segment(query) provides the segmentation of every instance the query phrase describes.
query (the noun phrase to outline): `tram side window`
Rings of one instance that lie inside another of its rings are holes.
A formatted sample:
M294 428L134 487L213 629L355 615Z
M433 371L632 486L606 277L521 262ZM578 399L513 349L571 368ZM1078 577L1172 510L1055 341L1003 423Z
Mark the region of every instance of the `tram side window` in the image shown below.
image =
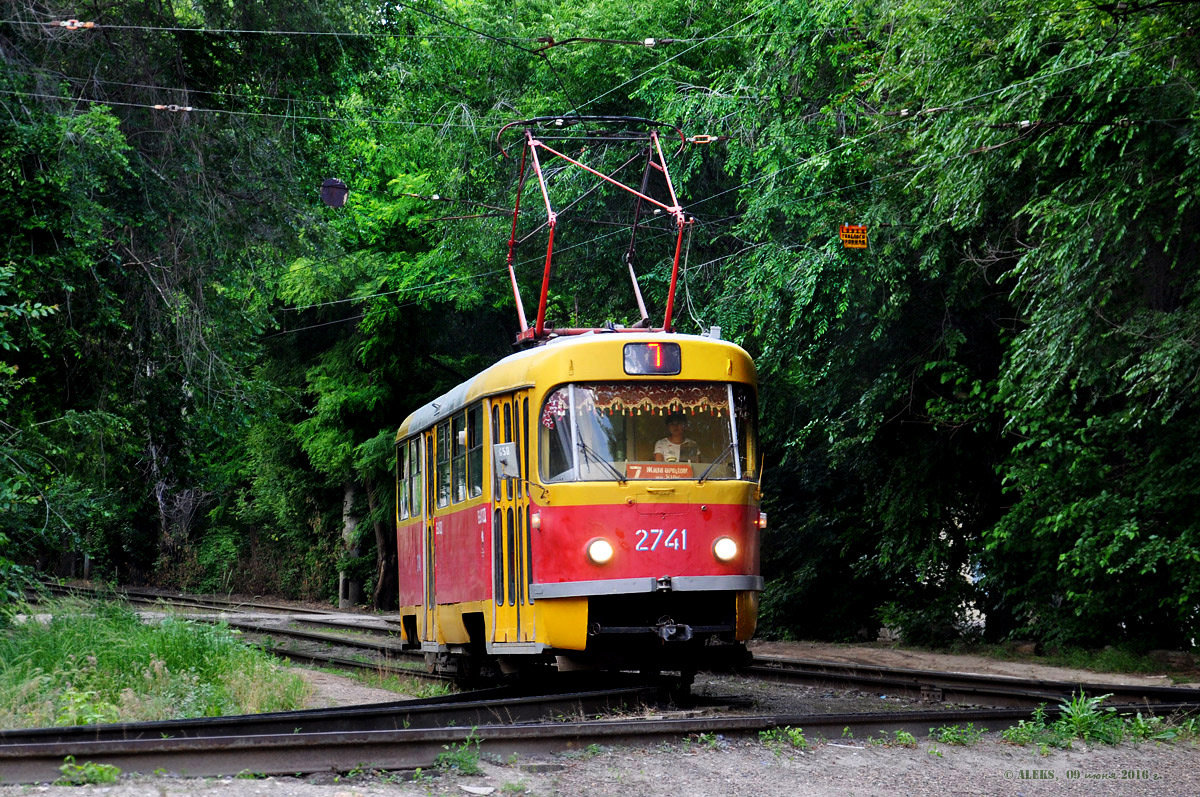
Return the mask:
M417 518L422 515L422 492L421 475L422 471L421 438L417 437L407 441L409 466L407 472L408 479L407 488L408 505L410 517Z
M467 447L468 489L469 497L477 497L483 494L483 405L477 405L468 409L467 418Z
M409 463L409 452L407 442L401 442L396 449L396 485L398 501L398 520L407 519L409 515L408 496L407 491Z
M466 464L466 440L465 429L466 413L459 413L453 416L451 430L453 488L452 499L454 503L462 502L466 497L466 485L467 481Z
M448 421L437 426L436 442L437 450L436 454L437 464L437 507L445 507L449 505L451 494L451 460L450 425Z
M746 385L734 385L733 389L738 450L741 470L745 478L752 479L757 477L757 470L759 465L757 443L757 430L755 421L757 417L756 396Z

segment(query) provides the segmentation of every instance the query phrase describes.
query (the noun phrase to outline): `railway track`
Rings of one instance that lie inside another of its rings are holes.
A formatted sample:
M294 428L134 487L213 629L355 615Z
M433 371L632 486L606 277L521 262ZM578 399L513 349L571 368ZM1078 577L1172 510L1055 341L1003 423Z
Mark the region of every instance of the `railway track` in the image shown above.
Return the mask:
M857 738L903 731L924 736L932 727L971 724L976 728L997 731L1014 725L1031 715L1024 709L990 709L893 712L878 714L779 714L775 715L594 720L485 724L470 726L394 727L405 710L398 708L384 722L392 722L393 728L379 728L380 716L365 716L365 712L332 711L338 730L305 730L305 725L283 732L206 733L205 722L196 722L189 733L155 738L110 738L102 731L97 739L90 739L86 728L75 739L43 739L15 736L13 743L0 739L0 769L6 782L33 783L55 779L66 755L78 761L116 766L124 773L166 772L189 777L229 775L247 772L269 775L345 772L354 769L409 770L434 766L438 755L452 746L476 744L480 751L500 757L540 754L595 744L644 744L679 741L705 734L752 734L776 728L801 728L810 740L840 738L851 732ZM1200 704L1157 707L1162 712L1196 711ZM1058 710L1048 709L1047 717L1054 720Z
M247 612L253 611L278 614L291 614L300 613L316 615L335 615L344 613L329 609L305 607L301 610L296 607L265 602L240 600L212 595L198 595L131 588L122 588L118 590L100 589L75 585L66 586L43 581L41 588L51 596L80 597L91 599L120 598L132 604L145 605L166 604L180 607L222 611ZM36 599L36 594L28 596Z
M728 706L710 705L686 714L582 719L616 707L652 704L654 692L630 683L550 695L529 695L512 688L357 707L243 717L0 732L0 777L6 782L37 782L56 778L65 757L117 766L124 772L171 772L194 777L242 773L288 774L373 768L384 770L429 767L449 745L478 744L481 751L502 757L543 753L595 744L674 742L704 734L751 734L782 727L802 728L808 739L839 739L848 731L857 737L905 731L921 737L935 727L971 724L977 729L1002 730L1031 717L1030 707L1046 704L1043 715L1051 722L1060 712L1058 705L1076 694L1111 695L1106 705L1122 704L1118 712L1163 716L1200 713L1200 690L1028 679L761 657L744 674L753 678L908 697L936 704L928 709L879 713L781 713L736 715ZM378 671L391 659L412 658L390 638L396 635L378 618L348 618L332 612L296 614L292 607L188 597L184 605L235 614L247 612L290 615L283 622L225 616L222 621L249 634L290 635L312 643L359 650L384 657L384 664L346 660L346 665ZM330 655L274 650L294 657L311 656L327 663ZM136 598L160 604L167 598L153 593ZM957 707L953 704L984 704L986 708ZM287 627L297 622L323 629Z

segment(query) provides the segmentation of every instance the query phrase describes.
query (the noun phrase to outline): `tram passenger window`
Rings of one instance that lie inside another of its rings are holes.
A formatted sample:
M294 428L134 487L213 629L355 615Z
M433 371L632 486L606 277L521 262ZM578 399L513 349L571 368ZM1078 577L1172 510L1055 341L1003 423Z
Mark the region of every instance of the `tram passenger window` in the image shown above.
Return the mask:
M504 419L503 438L504 442L513 442L512 429L512 418L511 405L506 402L503 406ZM510 479L504 479L504 497L508 500L512 500L514 496L513 489L513 481Z
M520 467L523 478L527 478L530 472L529 469L529 398L524 398L521 402L522 407L521 414L521 427L522 431L521 444L521 456L522 458Z
M540 467L543 478L547 481L559 481L571 479L570 470L573 464L570 421L568 413L570 398L569 387L563 387L554 391L545 402L539 427L542 440L540 451L541 460Z
M481 405L476 405L468 410L467 430L468 434L468 487L469 497L478 497L483 493L483 410Z
M409 455L407 440L396 446L396 485L398 501L398 520L408 519L409 513L407 487L408 483Z
M421 439L417 437L408 441L409 459L408 482L408 501L410 517L417 518L422 515L422 495L421 474L422 470Z
M466 468L466 413L460 413L453 416L451 430L452 470L453 486L452 499L454 503L459 503L465 500L467 479Z
M449 422L444 422L437 427L436 455L437 461L437 507L445 507L449 505L451 494L451 463L450 426Z
M733 389L739 461L743 478L756 480L759 463L759 455L757 447L756 429L757 407L754 392L744 385L734 385Z

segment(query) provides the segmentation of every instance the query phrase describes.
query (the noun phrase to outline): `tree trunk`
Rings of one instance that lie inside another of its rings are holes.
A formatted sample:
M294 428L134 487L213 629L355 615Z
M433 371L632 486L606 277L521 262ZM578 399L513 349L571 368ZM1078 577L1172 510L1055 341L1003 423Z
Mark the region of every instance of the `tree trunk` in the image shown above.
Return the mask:
M343 519L343 545L348 556L354 557L359 555L356 535L359 519L354 510L355 500L357 496L357 484L352 480L347 480L344 484ZM353 579L344 569L339 574L339 608L344 609L351 608L362 600L362 582Z
M397 540L393 512L389 511L377 512L381 498L373 481L369 479L366 484L368 501L374 528L377 558L377 568L373 598L373 607L378 610L388 610L398 608Z

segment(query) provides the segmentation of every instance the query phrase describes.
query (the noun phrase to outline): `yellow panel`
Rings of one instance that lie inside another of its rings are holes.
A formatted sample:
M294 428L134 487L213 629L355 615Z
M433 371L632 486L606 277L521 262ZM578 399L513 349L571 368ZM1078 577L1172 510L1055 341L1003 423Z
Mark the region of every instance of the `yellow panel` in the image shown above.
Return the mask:
M554 506L571 506L622 503L634 504L638 502L704 504L755 504L756 485L750 481L732 480L710 480L702 484L690 483L685 486L669 486L630 481L622 485L615 482L564 482L551 485ZM534 504L544 504L551 503L544 494L535 490L530 493Z
M538 641L552 647L569 650L582 650L586 649L588 612L588 597L574 597L573 598L539 599L534 605L537 616Z
M464 613L483 613L486 625L490 612L485 610L488 605L488 601L477 601L453 604L439 605L437 609L437 618L438 644L467 644L470 640L462 618Z
M413 617L416 623L417 633L416 643L419 644L421 637L421 625L423 613L423 607L419 606L406 606L399 609L396 616L400 619L399 628L402 638L407 642L407 637L403 632L403 619L407 616Z
M759 601L759 593L755 591L742 591L737 593L736 600L736 619L735 638L740 641L747 641L752 637L756 629Z

